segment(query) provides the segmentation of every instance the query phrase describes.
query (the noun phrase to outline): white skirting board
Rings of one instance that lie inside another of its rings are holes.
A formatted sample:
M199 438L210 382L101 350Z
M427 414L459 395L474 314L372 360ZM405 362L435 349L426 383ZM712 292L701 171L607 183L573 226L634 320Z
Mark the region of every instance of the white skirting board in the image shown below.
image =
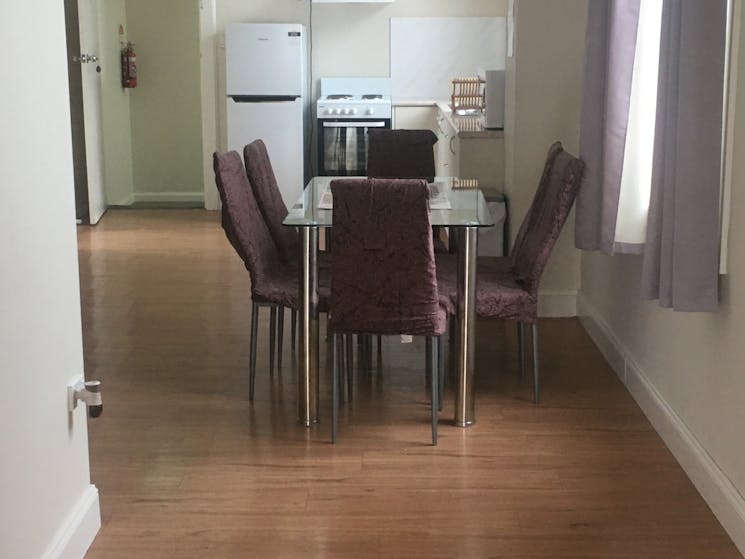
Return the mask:
M690 430L649 380L647 375L636 363L630 351L620 342L611 329L592 304L580 294L577 300L577 308L581 323L656 430L742 554L745 555L745 500Z
M97 488L91 484L85 490L45 553L42 559L82 559L93 541L101 526L99 495Z
M194 191L192 192L135 192L133 195L133 202L146 203L203 203L204 199L204 191Z

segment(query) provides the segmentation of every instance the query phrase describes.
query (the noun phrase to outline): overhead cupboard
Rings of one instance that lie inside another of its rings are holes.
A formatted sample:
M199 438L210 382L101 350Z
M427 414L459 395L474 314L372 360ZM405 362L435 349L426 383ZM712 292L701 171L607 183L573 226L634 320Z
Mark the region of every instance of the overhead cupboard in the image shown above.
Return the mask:
M312 3L329 3L350 4L354 3L357 4L371 4L388 3L392 3L396 0L311 0Z

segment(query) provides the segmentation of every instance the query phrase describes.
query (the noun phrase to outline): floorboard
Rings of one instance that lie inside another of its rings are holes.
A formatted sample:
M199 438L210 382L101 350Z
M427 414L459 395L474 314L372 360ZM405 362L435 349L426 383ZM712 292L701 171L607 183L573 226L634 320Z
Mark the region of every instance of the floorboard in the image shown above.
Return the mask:
M542 404L533 406L530 379L518 376L515 325L499 321L478 321L476 366L477 393L476 424L467 430L453 427L453 393L447 389L438 446L431 447L422 339L405 345L395 338L385 338L382 361L366 371L357 370L354 399L342 409L338 444L329 444L330 389L325 344L322 349L321 422L309 430L296 423L296 377L287 316L282 370L268 372L268 310L261 315L255 403L248 402L250 299L248 274L224 237L217 213L200 210L110 210L96 227L78 227L86 375L103 380L104 415L90 422L91 476L101 494L102 528L87 556L93 558L453 557L536 558L740 558L727 535L575 318L541 320Z

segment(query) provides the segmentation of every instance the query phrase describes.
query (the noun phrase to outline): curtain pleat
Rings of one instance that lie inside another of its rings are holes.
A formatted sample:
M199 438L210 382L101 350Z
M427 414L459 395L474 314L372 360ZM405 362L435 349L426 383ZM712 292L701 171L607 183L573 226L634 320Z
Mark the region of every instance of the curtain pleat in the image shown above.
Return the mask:
M584 89L580 136L580 155L586 165L583 183L578 195L575 225L575 243L578 248L586 250L601 250L609 254L624 247L615 247L615 234L629 111L640 4L640 0L594 0L589 3L586 42Z
M650 205L641 279L642 297L658 300L661 306L683 311L713 311L718 306L719 206L726 16L726 0L666 0L663 5L655 144Z

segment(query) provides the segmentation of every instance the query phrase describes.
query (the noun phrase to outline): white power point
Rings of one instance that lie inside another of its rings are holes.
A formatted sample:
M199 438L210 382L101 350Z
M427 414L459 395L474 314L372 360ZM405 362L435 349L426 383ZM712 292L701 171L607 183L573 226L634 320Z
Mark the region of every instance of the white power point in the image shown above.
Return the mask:
M100 416L103 409L103 405L101 393L101 382L97 380L85 381L83 376L78 376L69 382L67 386L67 399L68 411L71 412L77 408L78 400L82 401L87 405L89 415L94 418Z
M67 387L67 408L70 413L77 408L78 399L75 397L76 392L84 386L84 379L83 375L78 375L68 382Z

